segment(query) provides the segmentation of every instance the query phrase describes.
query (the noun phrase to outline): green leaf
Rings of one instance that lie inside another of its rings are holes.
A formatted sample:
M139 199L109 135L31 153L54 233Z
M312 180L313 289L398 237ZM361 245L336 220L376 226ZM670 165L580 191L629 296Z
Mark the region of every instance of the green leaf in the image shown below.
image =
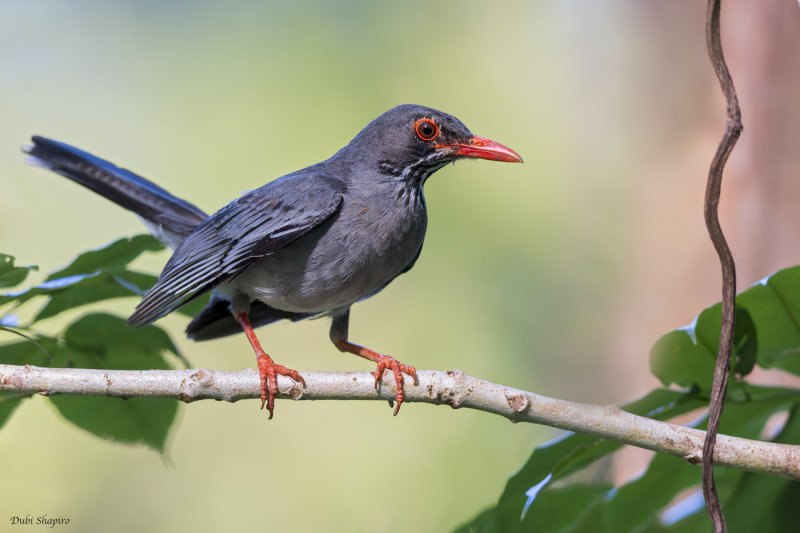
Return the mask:
M758 352L758 337L756 328L749 311L743 305L737 308L734 342L734 358L732 362L732 372L737 375L742 377L751 373L756 364Z
M777 477L748 473L743 474L729 499L725 502L724 510L731 533L759 532L796 532L800 523L800 508L797 504L800 499L800 483ZM795 406L782 430L775 441L780 443L793 444L800 442L800 413Z
M171 352L181 357L167 334L158 327L150 326L134 330L126 325L123 319L103 313L93 313L78 319L67 328L60 343L40 336L35 336L55 359L51 364L34 342L24 341L0 346L0 362L19 365L29 364L108 369L168 369L163 352ZM20 303L42 296L48 299L33 321L51 317L79 306L111 298L141 294L156 281L154 276L126 270L127 264L143 252L161 250L162 246L150 236L145 235L119 240L103 248L79 255L70 265L48 276L45 282L27 290L1 295L0 304L14 301ZM56 396L49 399L65 418L83 429L101 437L128 443L141 443L163 452L168 432L177 414L177 401L141 398L127 399ZM14 267L12 258L0 255L0 287L22 280L28 269ZM0 397L0 426L4 423L23 398L3 393Z
M60 278L71 280L67 285L52 286L52 281L30 290L30 296L47 294L51 297L35 317L33 322L52 317L64 311L92 303L114 298L130 296L140 296L155 282L156 278L150 275L131 271L124 271L116 273L100 272L84 276L78 275L67 278Z
M5 344L0 344L0 363L4 364L22 366L26 365L43 366L49 366L48 355L41 350L44 349L50 354L56 345L56 340L39 337L35 340L40 344L39 345L29 340L22 340Z
M651 350L650 359L651 372L665 385L675 384L682 387L691 387L701 383L707 383L714 371L715 355L707 348L699 345L692 339L690 330L675 330L659 338Z
M0 305L14 301L23 303L38 297L47 297L46 303L34 317L32 323L52 317L69 310L85 305L115 298L133 296L141 297L157 280L156 276L125 269L127 264L144 252L162 250L163 246L150 235L140 235L134 237L120 239L103 248L80 254L70 265L49 275L43 283L28 289L0 295ZM206 294L195 299L177 310L182 315L192 317L196 316L208 302L210 294ZM2 258L6 256L12 265L13 257L0 255L0 280L2 280ZM14 272L26 273L31 267L18 267Z
M642 530L643 526L652 524L657 518L662 509L670 503L679 492L698 483L700 472L698 468L690 465L683 459L663 454L657 454L651 461L645 473L637 479L619 488L605 504L604 521L604 531L613 532L624 532Z
M694 391L685 392L663 389L656 389L643 397L626 405L622 409L628 412L642 416L646 416L658 420L666 420L706 406L706 399L698 397ZM564 453L552 469L553 480L561 479L574 473L599 459L616 451L625 445L617 441L607 440L596 437L591 437L592 441L588 443L582 443L577 440L573 443L564 442L561 446ZM570 446L574 446L572 450L568 450ZM573 437L582 437L577 434Z
M601 504L613 486L608 484L584 484L574 483L565 487L543 491L537 498L537 505L530 507L520 524L519 516L514 520L508 520L502 526L508 526L497 531L534 531L541 533L571 531L586 531L585 527L587 520L593 523L593 528L588 531L597 531L597 506Z
M554 513L549 495L558 489L559 482L622 447L621 443L578 434L567 434L561 438L536 448L527 463L510 478L496 506L485 511L461 527L458 531L518 530L523 509L527 508L525 523L529 514ZM592 510L588 514L579 505L562 511L572 517L581 516L566 531L583 531L616 533L640 531L661 530L660 513L681 491L700 483L700 469L679 458L658 453L642 476L590 503ZM800 390L788 388L751 385L732 389L726 404L720 432L747 438L758 438L772 414L794 408L800 403ZM623 407L626 411L660 420L666 420L707 406L707 398L698 394L697 390L685 392L658 388L639 400ZM724 498L731 494L742 472L726 468L717 474L719 495ZM662 530L671 530L679 526L674 525ZM553 524L562 524L552 516ZM685 528L687 517L680 521ZM704 420L698 425L702 428L705 424ZM705 512L703 507L695 512Z
M610 442L584 435L568 435L563 438L536 448L528 461L508 482L496 506L483 512L458 530L463 531L523 530L575 532L707 531L708 525L704 507L689 508L677 523L661 524L661 512L683 491L699 484L700 470L680 459L658 454L643 475L622 487L562 506L552 499L560 489L558 480L575 473L621 447L620 443ZM778 367L800 375L800 266L781 271L737 296L737 321L734 339L733 373L739 377L730 388L719 432L747 438L759 438L771 416L784 411L795 411L800 403L800 391L789 388L753 386L742 380L755 366ZM625 410L663 420L694 409L706 407L717 353L722 307L718 304L701 312L692 325L666 334L656 342L651 352L651 370L666 385L676 384L689 389L687 393L659 389ZM765 503L768 498L793 508L788 502L800 496L796 483L747 474L731 469L720 469L716 475L719 497L742 513L748 513L754 504L771 510L770 519L751 517L741 524L761 524L761 532L767 523L777 531L795 530L800 518L788 511L781 514ZM583 486L584 495L603 490L601 485ZM797 416L793 415L783 432L788 434L794 427ZM791 442L800 442L800 436L791 433ZM766 495L761 499L752 495L759 491ZM520 520L524 508L526 512L523 526ZM568 523L562 522L566 516L574 519ZM759 480L752 488L750 478ZM579 487L573 483L568 489Z
M163 454L168 433L176 417L178 405L176 400L149 398L132 398L128 399L67 396L56 396L50 400L63 417L77 426L101 438L131 444L144 444Z
M800 483L773 476L768 476L729 469L715 469L717 488L729 528L732 533L795 532L800 518L800 510L796 504L800 495ZM799 391L794 391L765 388L761 391L755 391L760 400L726 405L722 421L729 426L727 433L756 439L772 414L787 407L791 409L790 417L775 442L794 444L800 441L800 417L798 413ZM708 531L708 517L704 506L700 505L680 521L667 527L652 529L656 531L683 532ZM641 501L639 505L649 505L649 496ZM699 492L699 474L694 468L695 474Z
M537 507L528 509L523 520L521 509L516 509L506 506L503 513L499 513L494 510L484 512L467 524L461 526L454 531L458 533L483 533L506 532L510 533L534 531L538 533L575 532L585 531L597 533L597 506L612 487L608 485L573 484L566 487L552 490L537 497ZM593 527L586 528L587 523L591 523Z
M566 477L619 449L623 444L588 435L567 433L562 437L535 448L532 455L523 467L510 478L496 506L488 510L461 527L458 531L492 531L486 524L508 527L519 523L523 508L527 505L529 510L547 506L540 501L541 495L547 494L551 491L546 485L532 500L531 489L547 479L549 483ZM622 408L629 412L661 420L668 419L705 406L707 400L697 397L694 392L685 392L663 389L658 389ZM576 508L574 512L581 511ZM488 529L482 529L485 525Z
M570 511L576 515L575 521L569 524L564 528L559 530L559 533L598 533L598 525L602 524L604 509L603 503L607 495L614 489L609 489L592 500L586 509L571 509ZM528 526L527 531L535 530L535 525L532 527Z
M86 359L91 355L107 358L102 366L93 366L89 368L130 369L169 368L161 355L165 350L178 355L177 349L165 331L153 325L136 328L129 327L123 318L103 313L91 313L80 318L67 329L64 337L67 345L86 352ZM122 355L133 355L134 359L130 361L120 359ZM114 354L113 359L109 354Z
M616 490L604 505L604 531L610 532L647 531L658 525L660 512L682 491L693 486L699 486L701 473L698 467L690 465L683 459L657 453L643 475ZM800 391L782 388L752 387L746 400L740 391L726 404L721 431L727 434L748 438L758 438L767 420L776 412L791 408L800 401ZM717 474L717 488L721 498L727 499L745 474L734 470L726 470ZM706 514L705 508L701 506L694 509L694 514ZM734 523L729 517L729 525ZM705 422L699 426L705 427Z
M657 453L642 476L620 488L606 501L604 515L605 523L604 532L649 531L659 525L660 515L664 508L684 490L696 485L699 491L700 470L681 459ZM794 409L800 402L800 391L792 389L752 386L746 395L740 390L736 391L726 404L721 426L721 433L754 439L759 437L766 423L774 413L788 409ZM723 503L730 500L736 488L748 474L731 469L717 471L717 489ZM707 515L703 505L691 509L681 522L688 520L694 515ZM731 527L734 522L729 516L728 522ZM705 427L705 422L699 426Z
M18 267L14 265L14 257L6 254L0 254L0 288L12 287L22 283L30 271L39 269L35 266L30 266Z
M779 271L737 295L737 319L734 342L735 346L733 371L740 375L748 375L755 363L764 368L776 367L800 375L800 265ZM657 341L651 351L650 360L652 372L666 385L675 384L686 387L696 385L707 391L710 387L718 345L721 310L720 304L715 304L701 312L693 324L666 334Z
M791 410L800 403L800 390L791 388L748 385L745 389L731 389L725 403L724 413L720 422L719 433L745 438L758 439L769 417L778 412ZM705 423L699 427L705 428Z
M90 274L76 275L65 278L60 278L48 281L24 291L0 297L0 304L15 300L20 303L28 301L38 296L48 296L47 302L34 318L33 322L52 317L62 312L81 306L113 298L132 296L140 296L144 293L146 288L152 285L156 278L150 275L131 271L109 272L100 271Z
M535 449L529 461L508 483L500 499L517 497L549 474L553 474L555 480L565 477L622 447L622 443L587 435L567 433L564 437L545 444ZM705 406L706 400L699 398L692 392L685 392L663 389L656 389L643 397L622 407L627 412L660 420L665 420Z
M675 384L684 387L697 386L704 390L710 390L719 345L718 341L721 321L721 305L717 304L705 310L698 316L695 325L673 331L661 337L652 348L650 359L652 372L664 385ZM737 316L734 337L734 344L732 370L735 374L745 375L751 372L756 362L758 350L758 337L755 325L747 308L737 304Z
M765 368L778 367L800 376L800 267L792 267L777 272L768 278L765 286L758 285L746 291L740 296L751 309L751 313L761 338L757 364Z
M91 274L101 270L117 270L126 266L144 252L148 251L153 252L163 250L164 246L148 233L118 240L102 248L85 252L81 254L68 266L58 271L52 273L47 277L47 281L85 274Z
M124 238L114 242L103 248L86 252L80 255L68 266L49 275L44 282L26 290L9 293L0 296L0 304L13 301L23 303L39 296L49 296L47 303L34 319L34 321L52 317L66 310L107 299L128 296L140 296L157 280L154 276L126 270L127 264L145 251L157 251L164 247L150 235L140 235L132 238Z
M169 337L160 328L149 326L135 330L126 326L123 319L111 315L96 313L83 317L71 325L65 333L63 346L58 346L54 354L56 366L71 366L83 368L118 369L165 369L169 368L162 355L164 351L177 352ZM141 398L130 399L56 396L50 399L62 415L76 425L100 437L127 443L143 443L163 453L168 432L176 416L178 405L176 400Z
M19 394L0 391L0 428L2 428L25 397L21 397Z

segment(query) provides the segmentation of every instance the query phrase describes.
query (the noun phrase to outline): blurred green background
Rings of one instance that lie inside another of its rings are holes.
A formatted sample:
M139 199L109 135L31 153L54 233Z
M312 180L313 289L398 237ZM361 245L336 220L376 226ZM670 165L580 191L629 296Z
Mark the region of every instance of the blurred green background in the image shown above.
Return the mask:
M425 186L430 222L424 252L413 270L352 311L350 338L422 369L459 369L474 376L549 395L594 403L625 402L656 384L647 372L647 351L657 335L690 321L695 312L718 298L712 249L704 241L700 204L705 170L721 127L722 110L704 54L701 5L655 2L408 2L0 1L0 252L16 255L18 264L40 264L45 272L64 265L79 252L143 230L134 216L60 177L23 165L19 147L34 133L68 142L141 174L211 213L245 190L332 155L378 114L400 103L427 104L458 116L475 133L509 145L525 158L524 166L463 161L436 174ZM509 474L556 431L475 412L409 403L397 418L380 402L277 402L275 419L269 422L255 401L227 404L202 402L182 407L164 459L148 449L107 443L64 423L42 397L24 403L0 433L4 483L0 484L0 521L27 514L69 517L73 531L292 529L302 531L443 531L453 528L496 500ZM372 370L363 360L340 354L328 341L327 320L275 325L258 332L266 348L279 362L302 371ZM193 366L223 370L255 366L245 337L195 344L183 338L184 317L162 319ZM127 300L104 306L125 317L137 302ZM675 284L694 280L698 269L712 281L697 289ZM142 267L157 273L167 254L141 260ZM649 264L661 278L636 273Z

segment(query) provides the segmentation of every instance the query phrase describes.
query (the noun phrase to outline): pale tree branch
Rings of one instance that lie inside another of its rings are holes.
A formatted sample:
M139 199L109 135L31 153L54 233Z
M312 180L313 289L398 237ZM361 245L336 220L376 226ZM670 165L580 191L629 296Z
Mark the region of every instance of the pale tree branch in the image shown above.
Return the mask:
M693 464L700 464L705 432L631 414L615 406L600 406L555 399L476 378L454 371L419 371L417 386L406 380L405 402L420 402L479 410L503 416L514 422L529 422L592 435L683 458ZM261 397L258 373L252 369L230 372L203 369L189 370L108 370L0 365L0 391L53 395L78 395L126 398L137 397L170 398L188 402L205 399L235 401ZM302 400L392 400L395 396L393 377L387 375L376 393L372 374L364 372L325 373L303 372L306 388L283 376L278 377L279 398ZM716 464L753 472L800 480L800 447L718 435L713 458Z

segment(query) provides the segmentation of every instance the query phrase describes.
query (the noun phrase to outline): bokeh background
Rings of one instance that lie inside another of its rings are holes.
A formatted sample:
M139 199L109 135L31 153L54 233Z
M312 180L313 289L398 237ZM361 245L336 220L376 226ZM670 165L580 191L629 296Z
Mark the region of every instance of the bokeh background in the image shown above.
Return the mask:
M646 1L390 2L0 1L0 251L48 271L63 265L79 252L142 231L136 218L62 178L23 165L19 147L34 133L64 140L140 173L211 212L249 188L332 155L374 117L401 102L429 105L459 116L476 134L510 145L525 158L524 166L463 161L436 174L425 187L431 221L424 252L412 271L352 311L351 339L426 369L451 369L551 396L602 404L627 402L656 385L646 366L649 347L660 334L691 321L701 308L719 299L719 268L703 227L702 200L707 167L723 127L724 107L705 53L703 3ZM0 432L0 522L26 514L69 517L75 531L291 529L301 531L445 531L463 522L496 500L509 474L527 458L534 446L558 434L548 428L517 424L486 414L410 403L397 418L380 402L280 402L270 423L254 401L229 404L202 402L182 407L164 458L144 447L110 444L65 424L44 398L27 401ZM743 106L745 133L731 160L723 191L723 221L738 262L741 288L777 269L800 262L799 152L800 13L794 0L730 0L724 5L723 40ZM327 339L327 320L274 325L259 333L276 360L301 371L371 370L368 364L334 349ZM185 317L162 320L194 366L221 369L253 367L253 357L244 337L197 344L182 339ZM636 473L647 457L628 453L610 471L619 480ZM125 316L137 302L128 300L103 306ZM140 267L156 272L168 256L142 259Z

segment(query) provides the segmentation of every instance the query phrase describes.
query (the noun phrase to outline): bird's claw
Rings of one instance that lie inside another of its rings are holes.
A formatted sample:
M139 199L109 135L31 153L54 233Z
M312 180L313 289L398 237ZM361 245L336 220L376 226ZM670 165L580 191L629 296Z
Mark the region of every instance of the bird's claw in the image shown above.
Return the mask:
M395 400L396 406L392 415L396 416L404 400L404 379L403 374L406 374L413 378L415 384L419 383L415 367L403 364L392 357L387 355L381 355L377 361L377 368L374 374L376 391L378 389L384 370L389 369L393 372L397 390ZM388 402L392 407L392 400Z
M277 375L283 375L289 377L295 381L301 383L305 388L305 382L301 375L295 370L276 364L272 360L266 353L258 354L257 360L261 387L261 399L262 403L261 408L264 409L265 405L269 413L269 419L273 418L274 402L278 390L277 383Z

